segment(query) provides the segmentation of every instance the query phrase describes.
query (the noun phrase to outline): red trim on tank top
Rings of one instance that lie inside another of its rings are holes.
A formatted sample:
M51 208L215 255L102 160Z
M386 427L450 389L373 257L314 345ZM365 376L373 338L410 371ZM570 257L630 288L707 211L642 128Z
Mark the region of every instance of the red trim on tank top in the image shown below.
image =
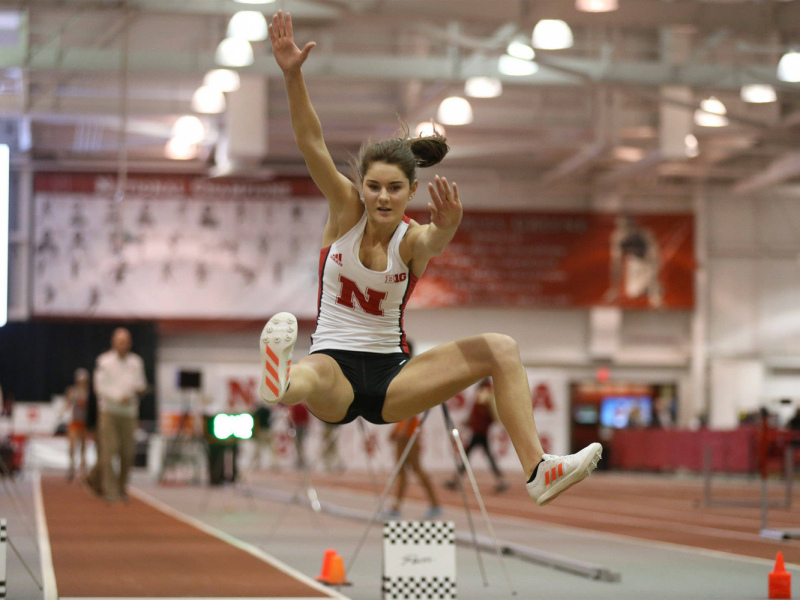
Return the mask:
M401 335L400 341L402 350L408 355L410 352L406 339L406 334L403 325L405 309L408 301L411 296L419 278L412 273L409 268L409 283L400 308L400 315L399 324Z
M323 286L324 268L332 246L332 245L325 248L321 249L320 254L319 269L318 267L319 277L319 282L318 301L316 322L314 334L317 328L321 312L321 302L323 291ZM312 335L312 344L313 342L313 333Z

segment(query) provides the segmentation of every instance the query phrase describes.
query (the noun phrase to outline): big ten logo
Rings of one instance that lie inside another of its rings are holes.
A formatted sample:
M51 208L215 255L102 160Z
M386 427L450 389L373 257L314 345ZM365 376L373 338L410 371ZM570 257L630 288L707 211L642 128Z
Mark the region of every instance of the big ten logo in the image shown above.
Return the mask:
M461 392L447 401L446 403L449 408L456 410L460 409L464 407L466 403L466 398L465 393Z
M510 438L505 429L500 427L494 427L490 429L490 441L489 443L490 447L496 450L499 456L503 457L509 454L512 448Z
M256 406L256 379L251 376L246 378L229 378L227 381L227 394L226 405L230 410L243 405L248 408Z
M379 439L374 431L369 431L364 433L364 446L365 450L369 456L373 456L377 452L379 445Z
M385 283L389 284L396 283L400 283L406 281L407 277L407 273L400 273L398 274L392 274L386 275L385 279Z
M552 397L552 394L548 385L544 383L539 383L534 388L532 394L532 407L535 412L538 409L551 412L555 409Z

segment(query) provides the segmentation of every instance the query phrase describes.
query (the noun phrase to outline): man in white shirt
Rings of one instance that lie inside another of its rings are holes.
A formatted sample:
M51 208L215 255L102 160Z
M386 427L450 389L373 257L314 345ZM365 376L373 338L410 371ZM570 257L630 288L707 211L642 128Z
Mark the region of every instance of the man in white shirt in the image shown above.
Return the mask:
M132 341L130 332L124 328L117 328L112 335L112 348L98 357L94 374L94 387L98 398L100 457L103 495L109 503L120 499L127 501L126 487L135 452L134 434L138 423L139 397L147 388L143 362L140 356L131 352ZM113 456L119 456L119 474L114 471Z

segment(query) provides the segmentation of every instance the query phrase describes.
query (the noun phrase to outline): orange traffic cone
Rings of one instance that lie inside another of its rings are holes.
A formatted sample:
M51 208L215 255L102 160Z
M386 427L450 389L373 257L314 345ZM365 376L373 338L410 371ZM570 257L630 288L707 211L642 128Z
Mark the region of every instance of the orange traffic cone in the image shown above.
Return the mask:
M329 577L327 583L330 585L349 585L346 579L343 557L337 554L332 559Z
M331 571L331 567L333 559L337 554L336 549L326 549L324 554L321 572L320 575L315 579L323 583L328 583Z
M768 586L770 599L791 599L791 573L787 572L785 568L782 552L778 552L773 572L769 573Z

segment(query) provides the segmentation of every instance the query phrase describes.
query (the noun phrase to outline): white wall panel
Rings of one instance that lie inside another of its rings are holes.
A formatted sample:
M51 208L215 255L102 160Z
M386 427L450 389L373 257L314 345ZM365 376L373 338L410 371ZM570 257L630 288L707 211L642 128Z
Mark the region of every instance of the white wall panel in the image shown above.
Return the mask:
M709 251L712 257L723 252L737 251L742 252L751 252L756 248L755 205L750 198L737 198L723 197L714 199L709 205Z
M712 354L721 355L750 354L755 350L757 321L757 261L750 259L712 259L710 263L709 287L710 291L709 347Z
M775 260L759 260L758 285L758 349L760 354L767 355L796 354L800 353L800 264L795 260Z

